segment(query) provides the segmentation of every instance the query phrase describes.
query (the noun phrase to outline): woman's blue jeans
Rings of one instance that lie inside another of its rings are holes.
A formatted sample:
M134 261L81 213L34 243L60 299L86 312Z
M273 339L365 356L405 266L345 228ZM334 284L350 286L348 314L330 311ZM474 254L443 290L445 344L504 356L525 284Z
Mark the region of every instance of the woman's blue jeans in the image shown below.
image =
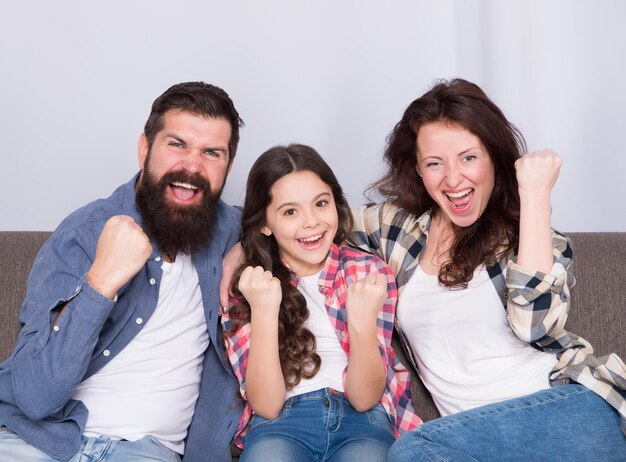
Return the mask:
M578 384L570 384L556 387L518 398L481 407L424 423L416 429L401 436L389 451L389 462L420 461L457 461L470 462L483 461L532 462L547 461L553 462L564 461L626 461L626 438L621 430L620 417L616 410L593 392Z
M341 462L351 461L355 462L386 461L388 451L394 440L390 419L380 403L368 412L359 412L354 410L342 393L327 388L296 396L287 399L280 414L276 419L269 420L254 414L249 429L244 439L244 450L240 460L244 462L318 461Z

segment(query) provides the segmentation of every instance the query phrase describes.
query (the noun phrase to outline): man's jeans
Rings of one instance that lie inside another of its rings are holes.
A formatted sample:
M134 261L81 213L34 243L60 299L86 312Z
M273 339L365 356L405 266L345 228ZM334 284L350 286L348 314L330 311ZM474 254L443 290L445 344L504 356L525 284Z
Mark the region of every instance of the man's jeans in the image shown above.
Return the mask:
M470 462L483 461L532 462L547 461L553 462L564 461L626 461L626 438L620 429L620 417L616 410L593 392L578 384L560 386L518 398L481 407L424 423L416 429L403 435L392 447L389 453L389 462L422 461L449 461Z
M89 462L93 461L106 462L144 462L148 460L166 462L180 462L180 456L175 452L164 446L151 436L147 436L137 441L118 440L105 437L88 437L82 436L80 450L68 462ZM49 462L58 461L26 443L15 433L6 427L0 427L0 462Z
M244 439L244 451L241 457L241 462L303 462L314 461L343 462L352 461L357 462L386 461L387 452L394 440L390 419L380 403L369 411L359 412L355 411L342 393L327 388L295 396L287 399L280 414L276 419L269 420L254 414L249 430Z

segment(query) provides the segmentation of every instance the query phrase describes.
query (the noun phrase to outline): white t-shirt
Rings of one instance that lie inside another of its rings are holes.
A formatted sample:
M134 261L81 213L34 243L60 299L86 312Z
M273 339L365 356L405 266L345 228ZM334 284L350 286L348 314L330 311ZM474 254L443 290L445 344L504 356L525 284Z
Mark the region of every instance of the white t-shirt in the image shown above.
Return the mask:
M87 436L106 435L131 441L138 440L149 434L166 446L180 453L184 451L184 440L191 420L198 395L204 353L209 344L209 340L198 277L190 256L179 253L174 263L164 262L157 307L148 321L138 318L134 322L146 324L132 341L104 367L77 387L73 398L84 402L89 411L85 432Z
M419 266L399 296L397 315L398 321L414 353L421 378L440 412L444 416L483 405L526 395L549 387L549 374L557 360L555 354L540 352L515 336L507 321L506 313L487 272L482 266L477 269L467 288L462 290L452 290L439 284L437 276L426 274Z
M309 317L305 326L316 336L316 351L321 359L321 365L317 374L311 379L302 379L300 383L286 393L286 398L329 387L339 391L344 391L342 379L344 369L348 366L348 359L338 340L336 331L331 323L324 302L324 296L320 293L318 283L320 272L314 275L299 278L298 288L305 298L309 312Z

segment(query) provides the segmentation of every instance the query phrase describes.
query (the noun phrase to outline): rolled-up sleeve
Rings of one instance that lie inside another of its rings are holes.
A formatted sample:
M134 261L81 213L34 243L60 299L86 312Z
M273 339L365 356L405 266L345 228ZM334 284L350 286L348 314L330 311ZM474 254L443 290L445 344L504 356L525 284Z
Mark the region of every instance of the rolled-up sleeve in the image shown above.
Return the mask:
M551 351L556 351L568 342L569 335L564 328L570 305L570 289L576 282L571 271L572 252L571 243L568 238L554 231L553 236L553 247L554 261L550 272L546 273L529 271L512 260L508 262L506 282L508 290L507 310L509 323L512 329L519 338L529 343L533 343L542 350Z

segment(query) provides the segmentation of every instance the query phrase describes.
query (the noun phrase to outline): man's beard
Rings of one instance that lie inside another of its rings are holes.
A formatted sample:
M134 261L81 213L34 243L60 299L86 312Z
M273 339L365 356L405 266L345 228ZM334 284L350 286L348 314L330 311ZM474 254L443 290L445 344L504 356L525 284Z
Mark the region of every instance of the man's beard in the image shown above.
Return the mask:
M149 170L147 161L136 194L136 203L142 219L144 231L148 237L154 240L165 255L173 260L178 252L190 254L200 249L209 243L213 235L218 201L221 194L221 190L215 193L211 191L210 182L199 175L193 175L184 171L170 172L157 181ZM169 186L171 182L181 182L190 184L197 187L202 196L199 202L188 205L175 204L167 198Z

